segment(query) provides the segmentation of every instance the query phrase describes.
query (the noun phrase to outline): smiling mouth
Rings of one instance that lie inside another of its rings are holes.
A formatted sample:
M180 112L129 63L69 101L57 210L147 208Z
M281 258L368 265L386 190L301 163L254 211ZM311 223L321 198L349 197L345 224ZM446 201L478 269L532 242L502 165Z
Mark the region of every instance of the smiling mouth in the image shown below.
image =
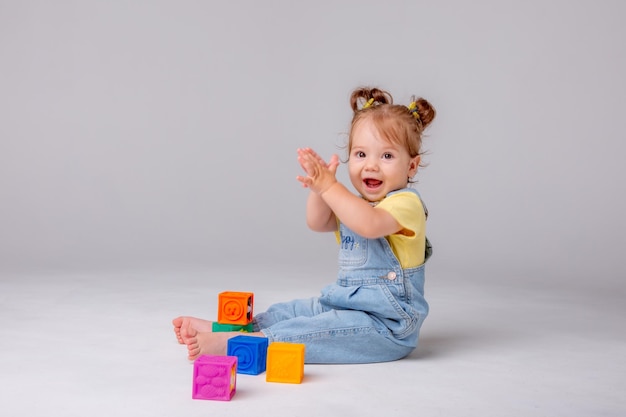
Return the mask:
M379 187L382 185L382 181L380 180L368 178L366 179L364 179L363 182L368 189L374 189Z

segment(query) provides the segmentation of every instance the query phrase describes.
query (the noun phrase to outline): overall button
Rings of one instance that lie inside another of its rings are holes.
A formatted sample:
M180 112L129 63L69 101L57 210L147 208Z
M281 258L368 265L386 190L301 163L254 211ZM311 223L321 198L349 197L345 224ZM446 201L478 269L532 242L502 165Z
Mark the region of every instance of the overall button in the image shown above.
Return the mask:
M390 271L387 275L387 279L391 280L395 280L397 276L395 271Z

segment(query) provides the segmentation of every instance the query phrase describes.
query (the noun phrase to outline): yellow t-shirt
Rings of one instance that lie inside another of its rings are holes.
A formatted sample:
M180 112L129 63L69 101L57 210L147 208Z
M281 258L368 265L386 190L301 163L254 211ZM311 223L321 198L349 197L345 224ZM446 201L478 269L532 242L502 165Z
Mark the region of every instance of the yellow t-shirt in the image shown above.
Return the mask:
M419 266L425 262L426 236L425 231L426 221L426 217L424 208L420 198L414 193L410 191L401 191L385 198L378 203L376 207L388 211L403 228L395 234L385 237L389 243L392 250L398 259L403 269ZM340 243L339 231L335 231L335 235L338 243Z
M419 197L413 192L408 191L397 193L385 198L378 203L376 207L388 211L404 229L394 234L386 237L393 251L399 260L402 267L405 268L415 267L424 263L425 259L425 241L426 217L423 205Z

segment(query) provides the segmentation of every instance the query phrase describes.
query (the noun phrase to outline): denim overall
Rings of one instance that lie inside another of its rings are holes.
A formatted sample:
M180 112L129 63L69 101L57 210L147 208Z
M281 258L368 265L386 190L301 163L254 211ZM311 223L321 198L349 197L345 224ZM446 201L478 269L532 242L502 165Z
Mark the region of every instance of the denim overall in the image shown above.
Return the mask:
M405 357L417 346L420 327L428 313L428 305L424 297L424 264L416 267L403 269L385 238L366 239L353 232L344 225L340 223L339 271L337 281L323 289L319 297L276 304L263 313L258 314L254 320L255 331L262 331L270 341L280 341L306 344L305 361L309 363L359 363L391 361ZM430 243L426 240L426 261L432 253ZM408 191L418 193L410 188L397 191Z

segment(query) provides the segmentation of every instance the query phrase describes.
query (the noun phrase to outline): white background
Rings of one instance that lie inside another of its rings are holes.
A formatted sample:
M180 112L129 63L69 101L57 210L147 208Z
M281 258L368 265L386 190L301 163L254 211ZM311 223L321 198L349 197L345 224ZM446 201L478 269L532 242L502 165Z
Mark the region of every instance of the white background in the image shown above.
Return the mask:
M0 150L0 264L3 270L82 270L164 266L211 266L221 262L310 264L313 260L326 261L336 248L306 230L303 220L305 195L294 178L300 171L295 159L295 148L310 145L327 157L342 150L350 119L349 94L358 85L375 85L389 90L400 104L416 93L431 101L439 113L425 141L429 166L418 175L419 187L432 213L429 233L438 250L432 268L465 270L470 273L550 273L552 279L593 281L592 286L618 284L625 271L620 255L625 245L625 184L621 160L626 148L622 123L626 100L623 4L617 1L439 2L365 0L336 2L234 1L2 2L0 18L1 99Z

